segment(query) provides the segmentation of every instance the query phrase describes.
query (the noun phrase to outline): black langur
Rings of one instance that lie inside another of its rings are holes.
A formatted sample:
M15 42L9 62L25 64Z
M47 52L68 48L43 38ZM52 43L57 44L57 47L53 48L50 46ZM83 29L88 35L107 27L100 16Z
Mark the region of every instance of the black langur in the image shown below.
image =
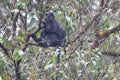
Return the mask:
M60 24L55 20L55 17L53 13L51 12L46 12L45 17L43 23L44 27L41 33L41 36L37 38L35 34L32 34L32 38L37 42L38 46L47 47L59 47L64 45L65 39L66 33L65 35L65 31L61 26L60 28Z

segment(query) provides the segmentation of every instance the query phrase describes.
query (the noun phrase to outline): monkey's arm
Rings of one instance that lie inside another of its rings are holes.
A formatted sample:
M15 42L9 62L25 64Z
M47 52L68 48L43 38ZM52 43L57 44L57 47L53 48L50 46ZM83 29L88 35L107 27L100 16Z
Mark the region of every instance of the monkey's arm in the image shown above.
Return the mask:
M35 34L32 34L31 36L33 39L34 40L38 43L38 42L42 41L41 37L37 38Z
M32 34L31 36L33 39L37 44L36 44L29 43L29 45L33 45L45 47L48 47L47 42L43 40L42 41L42 37L38 37L38 39L35 34Z

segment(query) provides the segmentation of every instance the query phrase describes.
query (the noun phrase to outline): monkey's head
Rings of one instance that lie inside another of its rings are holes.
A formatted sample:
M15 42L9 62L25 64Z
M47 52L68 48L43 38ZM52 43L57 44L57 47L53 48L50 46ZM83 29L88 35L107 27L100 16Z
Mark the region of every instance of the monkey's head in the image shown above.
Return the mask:
M45 22L49 22L54 21L55 18L53 12L49 12L51 11L45 13L45 19L44 17Z

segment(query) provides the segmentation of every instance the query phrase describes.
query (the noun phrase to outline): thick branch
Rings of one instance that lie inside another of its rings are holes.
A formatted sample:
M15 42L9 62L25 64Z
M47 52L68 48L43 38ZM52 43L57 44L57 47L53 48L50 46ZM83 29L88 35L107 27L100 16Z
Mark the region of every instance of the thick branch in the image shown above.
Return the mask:
M105 39L109 37L110 34L120 31L120 23L111 29L104 30L104 31L96 34L96 38L91 45L91 49L94 49L100 45Z

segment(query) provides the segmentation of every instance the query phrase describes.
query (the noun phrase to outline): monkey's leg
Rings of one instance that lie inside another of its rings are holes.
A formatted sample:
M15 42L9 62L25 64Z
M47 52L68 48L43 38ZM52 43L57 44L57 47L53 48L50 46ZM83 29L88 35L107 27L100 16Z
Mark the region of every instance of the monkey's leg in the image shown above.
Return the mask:
M38 44L38 46L47 47L48 47L47 42L41 41L39 41Z
M36 40L37 46L48 47L47 43L48 42L41 37L39 37L37 38L35 34L32 34L32 37L35 42Z

